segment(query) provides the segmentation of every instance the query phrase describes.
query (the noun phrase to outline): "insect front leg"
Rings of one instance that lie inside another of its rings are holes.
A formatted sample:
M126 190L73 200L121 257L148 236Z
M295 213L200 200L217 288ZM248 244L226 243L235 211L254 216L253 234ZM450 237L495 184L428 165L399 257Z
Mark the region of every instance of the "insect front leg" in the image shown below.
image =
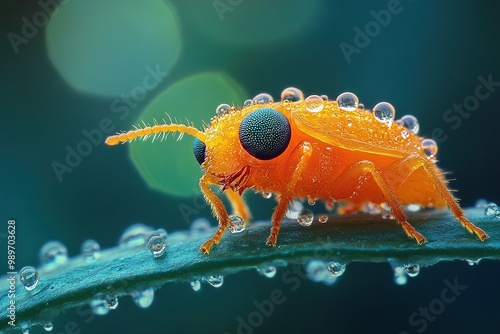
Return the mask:
M433 164L417 154L412 154L407 157L396 162L382 169L381 173L388 182L390 186L394 191L399 188L412 173L421 168L424 170L429 179L440 195L446 202L456 218L469 232L478 236L481 241L484 241L488 236L484 231L476 226L466 218L463 211L447 187L444 178L435 172Z
M245 202L238 192L233 191L233 190L229 188L225 190L225 193L232 206L232 210L235 214L239 216L246 222L251 216L249 209Z
M289 182L288 183L286 188L280 195L278 204L275 209L272 216L272 224L271 232L266 243L269 246L275 246L280 227L281 222L285 215L289 203L293 197L293 191L298 180L307 166L307 164L313 152L312 147L308 141L304 141L297 146L292 153L290 159L291 162L297 162L295 169Z
M376 170L375 166L371 161L363 160L353 164L341 173L335 181L335 197L339 199L347 198L352 195L358 183L358 179L368 174L372 175L374 180L380 189L387 203L391 208L396 219L402 226L408 236L414 238L418 244L426 243L426 239L409 224L406 217L395 196L393 191L380 172Z
M210 174L204 174L201 178L199 182L200 188L203 194L205 199L210 206L214 215L218 221L219 226L215 234L200 247L200 253L208 254L212 246L219 243L223 235L229 224L229 217L225 207L223 203L218 196L214 193L210 187L210 184L217 184L217 180L213 180Z

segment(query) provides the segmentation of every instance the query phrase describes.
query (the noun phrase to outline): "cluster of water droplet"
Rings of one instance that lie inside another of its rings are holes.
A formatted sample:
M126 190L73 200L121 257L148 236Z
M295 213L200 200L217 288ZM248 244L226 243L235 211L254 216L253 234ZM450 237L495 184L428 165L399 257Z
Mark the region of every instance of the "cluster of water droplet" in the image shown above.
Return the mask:
M407 282L407 278L410 277L415 277L419 274L420 270L420 266L417 264L406 264L402 265L396 264L394 260L389 259L389 263L390 263L393 271L394 277L393 275L394 282L398 285L405 285Z
M340 263L336 261L327 262L320 260L311 260L306 264L305 269L306 274L309 279L314 282L320 282L329 285L333 284L345 271L346 265Z
M490 217L493 216L500 219L500 210L496 203L491 202L493 203L488 203L488 205L484 208L485 212L485 215Z
M94 314L99 315L104 315L108 314L110 310L114 310L118 307L119 301L117 297L113 293L108 293L100 292L95 295L89 302L90 308Z

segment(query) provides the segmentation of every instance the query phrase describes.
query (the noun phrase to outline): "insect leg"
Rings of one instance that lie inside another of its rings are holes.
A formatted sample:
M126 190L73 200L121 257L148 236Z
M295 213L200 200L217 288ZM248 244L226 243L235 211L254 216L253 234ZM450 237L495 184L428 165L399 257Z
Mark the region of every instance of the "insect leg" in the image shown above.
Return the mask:
M431 162L416 154L411 154L411 155L384 168L381 172L384 177L388 182L393 190L397 190L411 174L420 168L423 169L440 195L446 202L456 218L469 232L478 236L481 241L484 241L488 236L484 231L476 226L466 218L463 211L458 204L456 199L451 193L446 185L446 181L440 174L436 173L434 166ZM392 177L399 175L403 177Z
M290 180L287 185L286 189L280 194L279 202L274 211L272 217L272 225L271 232L266 243L269 246L275 246L280 227L281 222L285 215L289 203L293 197L293 190L298 180L301 176L312 154L312 148L309 142L304 141L300 143L292 153L290 159L292 162L298 160L297 164Z
M225 193L232 206L232 210L235 214L240 216L244 221L247 221L251 216L250 212L248 207L241 196L240 196L238 192L236 192L229 188L225 189Z
M414 238L418 244L426 243L426 239L409 224L406 217L397 200L392 189L384 179L380 172L376 170L375 166L371 161L363 160L353 164L335 179L336 191L335 196L340 199L350 197L357 186L359 178L367 174L371 174L374 180L380 189L397 220L402 226L408 236Z
M219 223L218 228L214 235L208 240L199 248L201 253L208 254L212 246L219 243L223 235L229 224L229 217L227 213L226 209L223 203L219 197L214 193L210 187L210 184L216 184L216 180L212 180L210 174L204 174L201 178L199 183L201 191L203 194L205 199L210 206L212 210L213 214L217 219Z

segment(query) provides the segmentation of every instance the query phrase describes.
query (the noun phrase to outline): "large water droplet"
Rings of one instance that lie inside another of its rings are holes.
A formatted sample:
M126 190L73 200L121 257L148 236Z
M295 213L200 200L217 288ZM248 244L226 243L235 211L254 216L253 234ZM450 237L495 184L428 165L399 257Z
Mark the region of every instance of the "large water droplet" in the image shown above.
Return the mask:
M58 266L63 265L67 262L68 258L68 254L67 249L61 242L55 241L51 241L43 245L39 253L39 257L41 264L47 266L47 268L51 269Z
M244 231L246 227L246 224L244 220L239 216L234 214L230 214L232 215L229 215L230 220L230 224L228 228L231 234L232 233L240 233Z
M419 124L417 118L411 115L406 115L401 118L402 125L409 130L415 134L418 134L419 130Z
M230 110L231 110L231 106L228 104L223 103L225 104L220 104L216 109L216 115L218 116L222 116L228 114L229 114Z
M30 266L26 266L21 269L19 273L19 278L21 282L24 286L27 291L31 291L31 290L35 289L39 281L39 275L37 271L34 267Z
M379 102L373 109L373 114L375 118L376 119L381 122L390 124L394 119L395 115L395 109L390 103L384 102Z
M403 266L403 267L406 273L409 277L415 277L419 274L420 270L420 266L417 264L407 264Z
M201 282L198 280L194 280L190 282L190 285L193 290L193 291L198 292L196 291L200 291L201 287Z
M223 275L211 275L203 279L212 286L218 288L222 286L223 285L224 279Z
M270 103L274 102L273 98L270 94L264 93L263 93L256 95L253 99L253 104L263 104Z
M207 219L203 218L196 218L191 224L190 229L191 233L196 234L201 233L199 234L204 233L210 230L211 228L210 222Z
M46 331L52 331L54 327L52 323L52 322L49 321L49 322L44 323L43 325L43 329Z
M137 223L130 226L125 230L121 236L119 241L119 245L123 246L132 247L144 245L148 239L147 239L153 229L152 228L141 223Z
M83 242L81 248L81 255L85 258L86 262L90 263L94 262L99 259L100 255L99 250L100 252L100 246L97 241L90 239Z
M496 215L499 210L499 209L496 203L491 202L493 203L489 203L485 209L485 215L488 216L492 216Z
M258 273L268 278L272 278L276 275L277 271L276 267L274 266L264 266L266 265L262 266L257 268Z
M345 272L346 266L347 265L334 261L332 261L328 263L327 268L331 275L335 277L339 277L340 276Z
M297 219L298 218L300 213L303 209L303 205L300 201L296 200L292 200L288 205L288 207L285 214L287 218L293 219Z
M164 236L159 234L154 234L149 238L148 243L147 245L153 256L153 257L157 258L163 256L165 252L166 246L166 241Z
M152 303L154 299L154 288L147 288L147 289L140 291L132 291L131 294L130 294L134 302L138 307L143 308L148 308Z
M303 209L297 218L297 222L302 226L309 226L312 224L314 217L313 213L309 210L305 209Z
M308 111L314 113L322 111L324 107L324 101L320 96L316 95L309 95L305 100L305 106Z
M421 143L421 147L426 156L431 159L435 157L438 151L438 147L436 142L432 139L424 139Z
M347 111L353 111L357 109L358 108L359 100L357 96L353 93L349 92L344 92L338 96L336 100L338 105L340 109Z
M109 309L108 304L106 300L106 295L103 293L97 293L89 302L89 304L90 308L94 314L99 315L105 315L109 313Z
M304 100L304 97L303 93L300 89L293 87L289 87L282 91L281 96L281 101L283 102L287 101L292 102L299 102Z

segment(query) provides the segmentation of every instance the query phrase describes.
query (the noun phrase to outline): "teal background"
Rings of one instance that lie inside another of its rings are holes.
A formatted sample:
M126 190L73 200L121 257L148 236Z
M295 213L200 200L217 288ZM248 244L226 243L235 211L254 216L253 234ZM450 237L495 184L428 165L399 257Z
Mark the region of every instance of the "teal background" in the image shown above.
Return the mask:
M0 125L0 217L5 230L0 232L0 241L4 244L7 219L17 219L18 267L38 264L38 251L45 242L55 239L65 243L71 256L78 254L81 243L88 238L96 239L104 248L115 246L123 230L132 223L141 222L170 231L189 228L178 208L181 204L193 205L193 198L177 198L149 188L129 160L127 145L111 148L100 144L60 183L50 165L55 161L64 161L66 144L73 147L84 138L81 131L95 128L103 117L112 118L117 129L129 129L146 105L171 84L190 75L207 71L223 71L244 87L250 98L261 92L268 92L277 99L283 88L295 85L307 94L326 94L332 98L345 91L353 91L368 108L385 100L396 106L397 116L413 114L420 120L420 134L430 137L434 129L442 127L448 138L439 145L439 166L452 173L452 186L464 207L473 206L478 197L500 203L498 168L499 162L500 86L455 130L443 117L445 111L474 93L480 75L500 82L500 4L495 1L401 1L402 10L348 63L339 46L342 41L354 45L355 27L364 28L373 18L369 12L387 8L388 1L275 1L271 2L244 0L220 20L211 0L171 1L177 13L182 45L180 57L167 78L123 121L110 111L110 104L117 97L93 95L75 90L61 76L48 57L44 28L15 54L6 36L10 32L20 33L23 16L29 17L41 9L36 1L6 1L1 4L0 93L2 119ZM296 292L278 277L268 281L253 271L227 276L223 287L217 290L205 285L200 293L194 293L187 284L170 284L157 291L153 305L147 310L137 309L129 298L121 298L118 310L88 322L72 309L54 320L54 333L64 333L67 322L74 321L81 333L130 333L152 331L178 333L236 333L238 316L246 317L255 310L254 300L268 299L274 289L284 290L287 299L254 333L294 332L343 333L381 332L386 333L419 333L408 322L408 316L440 295L444 278L451 281L455 278L469 287L433 321L428 323L426 333L498 333L500 308L499 265L486 261L472 268L463 263L445 263L426 269L404 286L394 285L388 264L349 264L346 272L336 284L329 287L303 280ZM269 219L274 203L251 193L247 197L256 219ZM300 20L298 28L281 38L277 32L289 20ZM209 32L199 26L201 19L214 29ZM246 34L240 38L225 37L229 32ZM203 208L198 216L211 217L208 208ZM158 145L176 145L172 138ZM270 36L255 27L268 28Z

